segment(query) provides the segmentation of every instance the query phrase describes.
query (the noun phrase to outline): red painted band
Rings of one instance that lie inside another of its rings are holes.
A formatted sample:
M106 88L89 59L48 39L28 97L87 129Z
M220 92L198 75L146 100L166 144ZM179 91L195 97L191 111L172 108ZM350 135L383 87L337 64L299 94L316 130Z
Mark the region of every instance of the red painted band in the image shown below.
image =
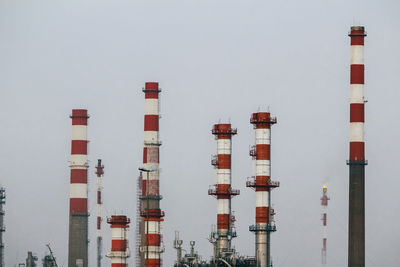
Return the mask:
M159 163L159 147L144 147L143 152L143 163Z
M161 235L159 234L145 234L144 241L145 239L145 247L146 245L151 246L160 246L161 242Z
M159 195L159 180L143 180L142 183L142 196L151 195ZM143 174L146 175L147 175L147 173ZM149 185L148 189L147 186L147 185Z
M267 186L269 182L270 178L269 176L256 176L256 186L255 191L270 191L268 187Z
M217 229L229 229L229 214L217 214Z
M352 30L350 34L350 35L354 35L349 37L351 37L351 45L364 45L364 37L365 31L361 30Z
M268 223L268 217L269 207L256 207L256 223Z
M88 141L86 140L72 140L71 145L71 154L74 155L78 154L83 155L87 155L87 145Z
M161 261L160 259L156 259L150 258L152 259L146 259L144 260L145 264L146 267L160 267L161 265Z
M87 198L70 198L70 213L87 213L88 211Z
M351 103L350 106L350 122L364 122L364 103Z
M101 204L101 191L97 191L97 204Z
M71 169L70 174L71 179L70 182L73 183L87 183L87 178L88 176L87 169Z
M110 227L111 228L129 228L129 225L120 223L112 223Z
M102 222L101 217L97 217L97 230L100 230L101 228L101 220Z
M71 114L72 121L72 125L87 125L88 119L88 117L87 110L83 109L75 109L73 110L72 111L72 116Z
M364 65L362 64L353 64L351 65L350 84L364 84Z
M111 263L111 267L126 267L129 265L126 263Z
M152 98L156 99L158 98L159 90L159 84L156 82L146 82L145 85L145 98L147 99Z
M112 240L112 246L111 251L125 251L127 250L127 246L128 244L127 240Z
M159 129L159 116L157 115L145 115L144 118L144 131L158 131Z
M144 147L143 150L143 163L147 163L147 147Z
M218 169L231 169L231 155L229 154L219 154L217 155L218 159Z
M259 112L257 113L253 113L250 120L252 125L253 124L254 124L256 129L270 129L270 125L276 122L271 120L270 113L266 112Z
M256 147L256 159L259 160L270 160L270 145L268 144L257 144Z
M365 143L363 142L350 142L350 160L355 161L364 161L365 159Z

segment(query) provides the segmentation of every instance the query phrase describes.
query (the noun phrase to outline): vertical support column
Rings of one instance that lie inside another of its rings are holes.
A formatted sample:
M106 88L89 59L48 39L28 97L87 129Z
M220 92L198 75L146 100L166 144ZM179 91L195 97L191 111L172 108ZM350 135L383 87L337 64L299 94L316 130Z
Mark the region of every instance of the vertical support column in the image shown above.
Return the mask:
M351 58L350 81L350 155L347 163L349 166L349 233L348 264L349 267L365 267L365 166L367 162L365 158L364 127L364 106L365 102L364 93L364 37L367 35L363 26L352 26L349 35L351 39Z
M246 186L254 188L256 192L256 209L255 222L256 224L249 227L250 231L255 232L255 241L256 259L257 267L268 267L272 266L271 262L270 247L270 233L277 230L272 217L274 215L273 211L270 207L271 193L270 195L271 189L279 186L279 182L271 181L271 159L270 154L271 148L271 126L277 122L276 118L272 118L268 112L259 112L257 113L253 113L250 119L250 123L253 124L255 131L255 144L250 151L250 155L255 159L255 175L247 179Z
M217 212L217 238L216 242L217 248L217 258L228 256L231 252L231 238L236 237L236 233L232 231L231 222L232 217L231 210L231 196L239 195L240 191L231 188L231 166L232 136L237 134L237 129L232 129L230 124L215 124L212 130L212 134L215 135L217 142L217 155L211 163L216 167L217 184L210 188L208 192L209 195L216 195L218 205Z
M322 245L321 256L322 266L324 267L326 266L326 262L327 242L327 209L329 197L327 195L327 186L324 186L323 189L323 194L321 198L322 214L323 229L322 230Z
M101 232L102 212L102 199L101 195L102 191L102 186L101 177L103 176L104 172L104 167L101 163L101 159L98 159L98 163L96 167L97 183L97 267L101 267L102 253L102 237Z
M164 250L162 244L161 222L163 221L164 213L160 208L160 201L162 197L159 193L159 148L161 144L159 140L159 94L160 90L157 82L147 82L143 91L145 95L144 138L143 161L143 168L139 169L145 173L142 177L141 213L140 214L143 219L141 227L141 245L140 249L141 253L141 266L158 267L162 265L161 258L161 254Z
M111 252L107 254L107 257L111 258L111 267L127 267L128 265L127 258L130 257L128 247L128 234L130 219L123 215L115 215L107 219L107 223L110 224L112 232L112 239Z
M5 267L4 260L4 248L5 246L3 240L3 234L5 231L4 218L5 212L3 206L6 202L6 197L5 188L0 188L0 267Z
M71 267L81 266L86 267L88 266L88 188L87 182L88 172L87 150L88 144L87 136L88 114L86 109L74 109L71 116L72 122L71 162L70 199L69 237L69 249L68 266Z

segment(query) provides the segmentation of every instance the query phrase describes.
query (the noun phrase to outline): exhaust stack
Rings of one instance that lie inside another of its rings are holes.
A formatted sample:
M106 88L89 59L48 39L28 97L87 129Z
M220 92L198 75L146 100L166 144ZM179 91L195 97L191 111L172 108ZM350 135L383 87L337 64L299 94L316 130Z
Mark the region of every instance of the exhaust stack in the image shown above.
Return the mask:
M213 185L208 191L209 196L210 195L216 196L218 204L217 213L217 231L214 237L216 240L216 253L215 258L223 258L228 256L233 253L231 246L231 239L235 237L237 232L233 231L232 224L231 197L241 194L239 190L232 189L231 184L231 162L232 140L232 136L237 134L237 129L231 128L231 124L215 124L212 129L212 133L215 137L217 141L217 155L213 157L211 164L216 168L217 184Z
M111 258L111 267L128 267L127 258L130 257L128 247L128 234L130 219L123 215L115 215L107 219L107 223L110 224L112 232L112 239L111 252L107 254L107 257Z
M159 140L159 95L160 91L158 83L154 82L147 82L143 91L145 95L144 138L143 161L143 167L140 168L142 180L142 194L140 198L141 202L140 206L141 210L140 215L142 219L140 226L140 232L141 244L140 248L141 256L141 266L150 267L158 267L162 266L161 255L164 251L162 244L161 224L165 213L160 208L160 201L162 198L159 191L159 148L161 144Z
M256 259L257 267L272 267L271 254L271 246L270 233L276 231L276 227L273 220L274 210L270 207L271 199L271 189L279 187L279 182L271 181L271 159L270 155L271 147L271 126L277 122L276 118L271 117L269 112L260 112L252 114L250 121L255 130L255 146L251 147L250 154L255 161L255 176L249 177L246 182L246 186L255 189L256 193L256 216L255 220L256 224L249 227L249 230L255 233L255 241Z
M87 267L88 265L88 209L88 183L87 185L88 169L87 151L88 143L87 136L88 114L86 109L74 109L70 117L72 120L72 132L71 155L71 163L70 167L71 171L70 190L70 205L69 228L69 234L68 267L74 267L78 266Z
M350 80L350 152L348 163L349 167L349 232L348 255L348 267L365 267L365 165L367 165L365 158L364 125L364 106L365 102L364 93L364 40L366 33L363 26L352 26L349 35L351 39L351 57Z

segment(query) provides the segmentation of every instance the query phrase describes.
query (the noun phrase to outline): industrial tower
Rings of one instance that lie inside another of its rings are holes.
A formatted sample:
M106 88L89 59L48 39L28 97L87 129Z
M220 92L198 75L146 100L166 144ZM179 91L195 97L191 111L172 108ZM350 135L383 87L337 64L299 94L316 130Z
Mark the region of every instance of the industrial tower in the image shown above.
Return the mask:
M327 186L323 186L323 193L321 198L322 214L323 229L322 230L322 242L321 259L322 267L324 267L326 266L326 262L327 242L327 214L328 200L330 200L330 199L327 195Z
M217 155L213 157L211 164L217 169L216 172L217 184L213 185L208 191L209 196L210 195L216 196L218 205L217 210L217 231L212 236L215 240L215 250L214 261L218 262L219 260L223 260L233 254L231 243L232 238L236 237L236 232L232 228L232 223L231 200L232 197L240 194L239 190L232 189L231 184L231 163L232 141L232 136L237 134L237 129L233 129L230 124L215 124L212 129L212 133L215 137L217 141Z
M255 130L255 146L251 147L250 154L255 161L255 176L249 177L246 182L246 186L249 187L254 188L256 192L256 206L255 225L250 226L249 230L255 233L255 238L256 244L255 248L256 264L257 267L272 267L271 254L271 244L270 233L276 231L276 227L273 220L274 211L271 207L271 189L279 187L279 182L271 181L271 159L270 155L271 149L271 125L275 124L277 121L275 117L271 117L269 112L260 112L252 114L250 121Z
M157 82L147 82L143 91L145 95L144 135L143 162L143 167L139 169L143 172L142 181L141 210L140 214L142 218L140 229L141 247L140 245L141 259L140 267L162 267L161 254L164 250L162 243L161 221L163 221L164 213L160 208L160 201L162 198L159 191L159 148L161 144L159 140L159 96L160 90Z
M123 215L115 215L107 219L107 223L110 224L112 232L112 237L111 252L107 254L107 257L111 258L111 267L127 267L128 265L127 258L130 257L128 247L128 234L130 219Z
M5 213L3 205L5 205L6 201L6 197L5 188L0 188L0 267L5 267L4 260L4 248L5 246L3 240L3 233L5 232L4 217Z
M102 183L101 179L104 173L104 165L101 164L102 160L98 158L98 163L96 167L97 183L97 267L101 267L102 253L102 237L101 232L102 212Z
M87 151L88 143L87 136L88 114L86 109L74 109L70 117L72 120L72 132L71 155L71 159L70 166L71 170L70 177L70 205L69 230L68 267L88 267L88 201L88 168Z
M367 165L367 161L365 157L364 128L364 107L365 103L364 92L364 40L366 33L363 26L352 26L349 35L351 39L351 57L350 80L350 153L347 163L349 166L349 232L348 255L348 267L365 267L365 165Z

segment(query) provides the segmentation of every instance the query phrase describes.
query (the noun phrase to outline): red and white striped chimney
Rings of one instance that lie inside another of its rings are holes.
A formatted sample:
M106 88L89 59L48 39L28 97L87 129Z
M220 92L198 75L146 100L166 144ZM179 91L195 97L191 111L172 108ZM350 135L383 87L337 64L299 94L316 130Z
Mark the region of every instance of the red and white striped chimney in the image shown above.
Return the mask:
M256 246L256 256L257 266L262 267L268 267L271 265L270 248L270 232L276 231L276 227L272 222L273 211L270 207L271 194L270 196L271 189L279 186L279 182L275 182L271 180L271 158L270 154L271 150L271 126L277 122L276 118L271 117L269 112L259 112L257 113L253 113L250 119L250 123L253 124L255 131L255 144L250 151L250 155L255 159L255 176L248 178L245 186L254 188L256 192L256 213L255 218L256 224L249 227L249 230L255 232Z
M327 242L327 210L329 197L327 195L327 186L324 186L323 189L323 194L321 198L322 214L323 229L322 230L322 247L321 254L322 266L325 267L326 265Z
M363 27L359 26L355 26L351 28L350 36L351 38L351 62L350 85L350 161L365 161L364 129L364 105L365 101L364 94L364 38L366 34Z
M83 109L74 109L71 116L72 122L71 162L70 166L71 170L70 191L70 205L69 238L69 267L73 267L77 264L83 264L83 266L88 266L88 183L88 162L87 158L88 146L87 134L88 116L87 110Z
M365 158L364 121L364 108L365 104L364 91L364 39L366 35L364 26L352 26L349 35L351 39L351 55L350 78L350 144L349 159L347 163L349 166L349 233L348 264L349 267L360 267L365 266L365 165L367 165L367 161Z
M111 224L112 235L112 239L111 252L107 254L107 257L111 258L111 267L124 267L128 266L127 258L130 257L128 247L128 234L130 219L123 215L115 215L107 219L107 223Z
M143 182L142 186L141 207L141 216L143 220L141 224L141 246L140 251L142 252L141 259L141 266L158 267L162 265L161 254L164 250L162 243L161 222L163 221L164 213L160 208L160 201L162 198L159 191L159 148L161 144L159 140L159 92L161 91L157 82L147 82L144 89L145 97L144 135L143 166L140 170L144 172L142 178Z
M97 267L101 267L102 253L102 237L101 232L102 212L102 196L101 198L102 188L101 177L103 176L104 172L104 167L101 163L101 159L98 159L98 165L96 166L97 184Z
M231 249L231 238L236 237L236 233L232 232L232 225L231 221L232 217L231 206L231 200L232 196L239 195L240 191L231 188L231 164L232 142L232 136L237 134L237 129L231 128L231 124L215 124L212 129L212 133L215 137L217 141L217 156L212 160L212 164L216 167L217 184L208 190L208 194L216 196L218 204L217 211L217 241L216 241L218 257L224 257L225 253L229 253Z

